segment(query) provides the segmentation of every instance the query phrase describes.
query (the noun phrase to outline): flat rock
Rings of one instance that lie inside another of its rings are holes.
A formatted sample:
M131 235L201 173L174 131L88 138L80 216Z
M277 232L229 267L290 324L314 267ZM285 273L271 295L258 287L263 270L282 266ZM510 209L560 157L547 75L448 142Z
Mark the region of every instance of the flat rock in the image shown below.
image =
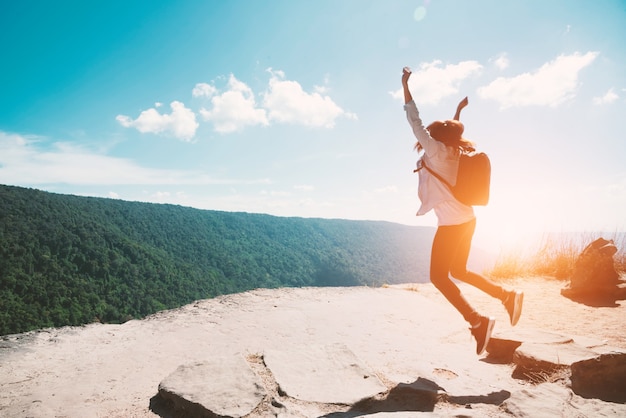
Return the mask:
M463 418L484 418L484 412L480 410L474 411L474 410L462 407L457 407L459 408L448 409L444 411L420 412L421 411L399 412L382 412L371 414L354 416L357 418L417 418L421 417L428 418L452 418L456 417Z
M626 402L626 352L615 352L601 355L597 357L576 362L571 365L571 387L574 392L586 398L596 398L612 402Z
M612 417L626 416L626 405L609 403L594 399L585 399L575 394L569 389L557 383L543 383L514 393L502 405L502 409L512 416L519 417Z
M575 362L596 357L598 353L574 343L556 344L548 344L524 343L515 351L514 360L516 367L513 373L513 377L534 380L557 371L567 369Z
M544 383L539 385L530 387L513 393L510 398L503 403L503 408L509 413L516 417L533 416L537 411L541 411L543 416L548 417L552 416L557 417L569 416L564 412L569 408L568 398L570 395L571 391L561 385L552 383Z
M264 398L266 394L261 381L251 369L246 361L240 354L217 357L213 357L210 361L198 362L180 366L159 384L159 396L172 405L171 409L186 416L203 417L211 417L216 415L222 417L242 417L252 412Z
M516 349L520 347L523 343L536 344L565 344L574 341L571 337L536 329L513 329L496 333L492 337L487 347L487 351L492 358L505 362L511 362Z
M264 355L264 361L278 383L280 390L288 396L304 401L334 404L354 404L364 399L372 397L387 390L375 373L359 361L354 353L343 344L318 346L314 345L295 347L288 347L284 350L265 350Z
M596 417L626 417L626 405L577 395L570 386L570 365L552 375L537 373L537 385L511 377L515 363L498 364L489 357L477 356L466 323L431 283L409 291L391 288L307 288L263 289L201 301L126 324L92 324L84 327L43 330L23 336L0 337L0 417L162 417L243 416L247 418L300 418L307 417L352 418L358 416L395 417L534 417L539 416ZM520 326L495 336L520 343L519 350L530 352L529 344L556 345L541 350L557 350L559 355L550 355L549 368L564 362L562 348L571 344L594 349L593 358L610 351L610 346L624 348L624 323L626 303L613 308L595 309L566 300L559 293L561 282L540 280L526 283L526 313ZM472 286L459 284L480 311L490 312L495 301ZM500 322L497 331L508 329L506 311L496 305L493 313ZM505 401L516 414L506 412L501 406Z
M560 334L542 330L529 328L521 328L517 329L511 329L496 333L491 337L497 340L504 340L513 341L521 343L546 344L565 344L573 341L572 336L565 336Z
M591 349L600 353L606 352L607 347L606 340L604 340L592 337L584 336L573 336L573 342L581 346ZM610 348L609 351L613 351Z

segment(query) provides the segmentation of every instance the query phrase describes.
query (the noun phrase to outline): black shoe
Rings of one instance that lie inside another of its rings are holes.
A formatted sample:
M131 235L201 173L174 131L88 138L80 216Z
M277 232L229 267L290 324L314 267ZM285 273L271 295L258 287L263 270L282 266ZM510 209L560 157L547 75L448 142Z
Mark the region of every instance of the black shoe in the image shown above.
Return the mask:
M520 291L507 292L506 298L502 301L509 315L511 324L513 326L515 326L519 320L522 310L523 298L524 294Z
M481 355L485 350L491 337L492 330L495 324L495 318L481 316L479 319L479 324L470 328L472 334L476 340L477 343L476 352L477 355Z

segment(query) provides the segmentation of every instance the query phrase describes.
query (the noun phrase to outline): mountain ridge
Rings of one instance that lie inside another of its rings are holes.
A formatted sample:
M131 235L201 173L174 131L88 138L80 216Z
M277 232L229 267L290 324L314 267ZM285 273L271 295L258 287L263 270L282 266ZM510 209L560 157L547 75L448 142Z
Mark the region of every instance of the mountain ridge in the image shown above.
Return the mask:
M119 323L202 299L259 288L372 285L427 281L431 241L435 228L402 225L384 221L362 221L334 219L284 217L262 214L205 210L173 205L135 202L111 199L58 194L13 186L0 185L0 335L54 326L79 325L91 322Z

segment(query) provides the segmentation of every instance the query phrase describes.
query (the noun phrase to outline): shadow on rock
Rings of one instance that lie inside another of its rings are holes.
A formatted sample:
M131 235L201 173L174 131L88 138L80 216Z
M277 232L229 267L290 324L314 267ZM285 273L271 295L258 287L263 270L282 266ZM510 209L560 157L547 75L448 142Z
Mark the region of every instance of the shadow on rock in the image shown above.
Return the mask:
M370 414L381 412L416 411L423 412L432 412L437 401L442 388L434 382L420 377L414 382L409 384L401 383L396 386L380 398L371 398L363 400L353 405L348 411L333 413L324 416L323 418L348 418L360 416L365 413Z
M575 302L583 304L590 307L611 307L613 308L621 306L616 301L626 299L626 295L615 295L610 292L602 293L584 293L568 292L569 289L563 289L561 292L562 295Z
M173 406L171 402L163 399L158 393L150 399L149 410L157 415L162 418L179 418L172 411Z
M323 418L351 418L368 414L387 412L405 412L409 411L422 412L433 412L438 401L445 400L454 403L464 404L477 403L500 404L510 397L510 393L506 391L501 391L481 396L447 396L442 387L430 380L419 377L415 382L408 384L402 383L397 385L379 399L373 398L364 400L352 406L348 411L332 413L324 416Z
M200 410L192 408L184 409L175 409L174 403L164 398L158 393L150 399L149 410L158 416L162 418L220 418L220 417L205 410L200 411Z

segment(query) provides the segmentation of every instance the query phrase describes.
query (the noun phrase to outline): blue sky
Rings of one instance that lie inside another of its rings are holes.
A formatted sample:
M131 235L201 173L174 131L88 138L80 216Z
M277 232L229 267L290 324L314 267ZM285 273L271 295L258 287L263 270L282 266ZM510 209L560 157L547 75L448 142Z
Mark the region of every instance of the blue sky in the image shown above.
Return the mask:
M402 66L413 68L411 90L425 121L452 117L458 100L469 95L469 105L464 111L465 135L492 157L492 197L489 206L478 209L478 237L509 242L531 231L624 230L626 207L626 138L623 120L626 113L626 5L623 1L530 0L526 1L359 1L355 0L281 1L4 1L0 7L0 49L2 56L0 87L0 183L63 193L288 216L383 220L412 225L437 225L433 214L417 218L417 176L411 172L417 158L399 94Z

